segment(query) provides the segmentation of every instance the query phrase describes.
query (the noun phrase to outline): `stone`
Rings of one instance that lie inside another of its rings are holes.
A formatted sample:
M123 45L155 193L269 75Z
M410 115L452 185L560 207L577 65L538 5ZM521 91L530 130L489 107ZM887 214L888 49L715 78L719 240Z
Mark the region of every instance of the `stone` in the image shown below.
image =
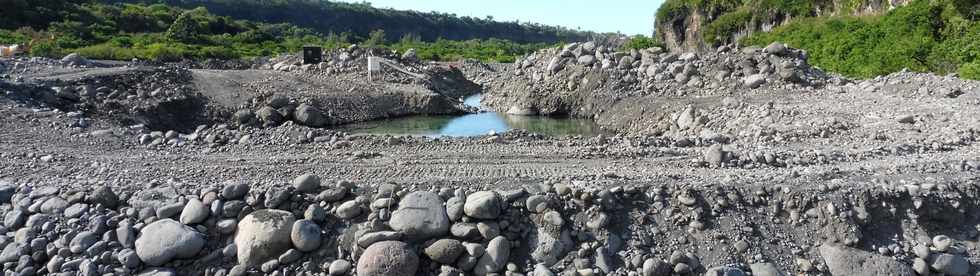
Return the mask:
M938 235L934 237L933 236L932 243L933 247L938 251L941 252L945 252L949 249L953 242L951 238L945 235Z
M277 257L292 247L291 232L295 219L292 213L280 210L265 209L253 212L242 219L238 225L238 230L234 240L237 247L237 256L239 264L247 266L257 266L270 259Z
M389 231L378 231L364 234L356 241L359 247L366 248L375 243L383 241L396 241L402 239L403 235L401 232Z
M642 276L670 276L672 272L671 265L659 259L652 259L652 258L644 261L642 268Z
M467 216L479 219L495 219L500 215L502 206L502 200L496 192L490 191L481 191L472 194L467 197L464 206L464 212Z
M409 194L402 198L398 204L398 209L393 212L389 224L393 230L403 232L408 240L423 240L436 237L444 236L449 233L450 223L449 218L443 205L443 201L436 193L425 191L417 191Z
M889 275L900 276L904 275L913 276L914 272L909 266L887 257L859 250L838 245L825 244L819 247L820 254L826 263L828 269L832 275Z
M777 56L781 56L785 55L788 51L787 47L783 44L778 42L773 42L767 46L763 49L763 52L770 54L776 55Z
M320 187L321 182L319 177L315 175L309 174L305 174L300 176L293 179L292 184L296 192L303 193L312 193L317 191Z
M464 205L465 201L459 197L452 197L447 200L446 205L446 212L450 220L454 222L459 221L463 217L464 213Z
M4 226L10 230L14 230L18 229L23 226L27 218L27 213L19 209L14 209L7 212L4 217Z
M321 236L321 228L315 223L312 220L298 220L293 224L291 234L291 239L295 248L303 252L311 252L320 247L322 237Z
M450 265L455 263L459 256L466 250L460 241L451 239L441 239L424 248L424 253L432 260L438 263Z
M334 276L344 275L351 269L352 265L349 261L343 259L339 259L332 262L328 268L329 275Z
M76 65L74 66L84 65L88 64L88 60L77 53L70 53L61 59L62 64L67 65Z
M284 121L284 118L280 112L274 108L270 106L264 106L255 112L256 117L261 121L262 121L264 126L276 126L280 124Z
M39 210L41 213L55 215L62 215L64 211L68 206L68 202L64 199L60 197L55 196L48 199L43 202Z
M595 64L596 60L595 56L591 55L581 55L577 60L578 64L585 66L591 66Z
M476 224L474 223L454 223L450 229L450 233L454 236L465 240L469 240L474 239L481 236L481 234Z
M142 228L139 236L135 242L135 250L140 259L146 264L152 266L160 266L174 259L184 259L196 256L203 248L206 242L204 235L189 227L171 219L161 219Z
M555 74L561 71L564 67L565 61L566 60L561 57L557 57L557 56L552 58L548 65L547 69L550 74Z
M500 272L507 264L510 254L511 246L510 241L501 236L495 238L488 243L485 254L481 256L473 270L474 274L478 276L483 276L494 273Z
M180 215L180 222L184 224L189 225L198 224L203 222L209 217L210 213L210 209L206 206L198 199L195 198L188 201Z
M356 200L351 200L341 204L341 205L336 208L335 213L339 218L344 219L351 219L360 215L362 211L361 207Z
M100 204L105 207L110 209L114 209L118 206L119 202L119 198L117 194L115 194L111 188L107 186L102 186L97 188L91 193L86 196L86 201L90 204Z
M124 249L117 254L117 261L124 266L131 269L140 266L141 262L135 250L131 249Z
M936 271L951 276L963 276L968 275L970 268L970 264L968 260L962 256L944 253L935 255L930 266Z
M100 237L96 233L89 231L84 231L79 233L72 238L69 245L69 248L72 253L78 254L83 252L93 245L98 241Z
M371 244L361 255L357 264L357 275L364 276L407 276L416 275L419 263L419 257L409 248L408 244L398 241L384 241Z
M764 84L766 83L766 76L763 74L754 74L744 78L743 81L746 86L753 89L758 88Z
M324 126L328 124L328 118L317 108L309 104L303 103L296 108L294 116L297 122L303 125L310 127L320 127Z
M338 201L342 199L346 196L347 192L345 189L337 188L330 188L325 190L318 194L315 198L318 201L324 201L330 203Z
M786 274L779 270L777 266L772 263L765 262L763 263L755 263L750 265L750 269L753 276L785 276Z
M2 180L0 180L0 204L4 204L11 203L11 200L13 196L16 191L16 186L9 183L7 183Z
M222 190L221 194L224 199L232 200L236 200L245 197L248 193L250 188L248 184L244 183L232 183L226 185Z

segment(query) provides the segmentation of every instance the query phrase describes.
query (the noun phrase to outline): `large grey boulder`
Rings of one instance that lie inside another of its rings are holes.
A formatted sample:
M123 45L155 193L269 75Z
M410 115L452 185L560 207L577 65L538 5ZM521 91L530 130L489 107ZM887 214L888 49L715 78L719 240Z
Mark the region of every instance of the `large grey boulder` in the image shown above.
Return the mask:
M237 247L237 256L240 265L251 266L256 266L272 258L277 257L292 247L291 232L295 219L292 213L280 210L265 209L253 212L241 220L238 225L238 231L234 240Z
M171 219L161 219L142 228L139 236L135 242L135 250L138 257L146 264L152 266L160 266L174 259L184 259L196 256L203 248L206 242L204 235L189 227Z
M195 198L188 201L188 202L184 207L181 213L180 218L181 223L189 225L201 223L205 221L209 217L210 213L210 209L206 206L199 200Z
M321 127L327 125L329 119L319 109L311 105L305 103L299 105L296 110L294 116L297 122L303 125L311 127Z
M888 257L838 245L825 244L819 247L820 254L826 263L829 270L832 275L880 275L903 276L914 276L915 274L911 268L907 265L899 262Z
M464 212L467 216L479 219L496 219L500 214L503 203L501 198L496 192L490 191L480 191L467 196L464 206Z
M450 222L442 199L436 193L425 191L417 191L407 195L398 203L398 209L393 212L389 225L395 230L404 233L406 238L410 240L421 240L448 235L450 226Z
M474 274L478 276L483 276L501 271L507 265L510 254L511 245L509 240L501 236L498 236L489 242L487 246L486 251L479 259L473 270Z
M357 275L362 276L407 276L416 275L419 263L419 258L416 253L412 251L406 243L398 241L383 241L372 244L364 251L358 261L357 266Z

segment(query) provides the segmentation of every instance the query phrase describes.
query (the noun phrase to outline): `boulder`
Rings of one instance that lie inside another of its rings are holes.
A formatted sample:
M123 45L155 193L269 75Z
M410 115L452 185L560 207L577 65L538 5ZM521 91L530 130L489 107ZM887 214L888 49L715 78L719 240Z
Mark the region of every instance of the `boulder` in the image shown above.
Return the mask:
M400 200L398 205L398 209L393 212L389 224L394 230L404 233L405 237L410 240L423 240L448 235L450 226L450 221L445 209L443 200L436 193L425 191L417 191L409 194Z
M511 245L509 240L501 236L498 236L489 242L487 246L486 251L479 259L473 270L474 274L478 276L483 276L499 272L507 265L510 254Z
M755 263L750 265L750 269L753 276L785 276L785 274L778 269L773 263Z
M788 48L783 44L778 42L773 42L763 49L763 52L774 55L778 56L782 56L786 54L788 52Z
M744 84L748 87L754 89L759 87L766 83L766 78L764 74L754 74L744 78Z
M596 60L595 56L591 55L582 55L577 59L578 63L579 64L585 66L591 66L595 64Z
M424 253L432 260L438 263L450 265L455 263L457 259L466 249L460 241L451 239L442 239L433 243L424 249Z
M317 108L311 105L305 103L299 105L295 111L294 116L297 122L303 125L310 127L320 127L324 126L328 124L328 118Z
M829 270L832 275L881 275L904 276L914 276L915 272L907 265L888 257L838 245L825 244L819 247L819 251Z
M280 210L265 209L253 212L241 220L238 225L238 230L234 240L237 247L237 256L239 264L247 266L257 266L270 259L277 257L292 247L291 232L295 219L292 213Z
M184 224L189 225L201 223L205 221L210 214L210 209L206 206L198 199L195 198L188 201L188 203L184 207L181 213L180 218L180 222Z
M502 200L497 192L491 191L480 191L467 196L464 206L464 212L467 216L479 219L495 219L500 215L503 204Z
M419 263L419 257L409 248L408 244L398 241L384 241L371 244L361 255L357 264L357 275L364 276L409 276L416 275Z
M142 229L139 236L135 242L135 250L137 255L143 263L152 266L160 266L174 259L184 259L196 256L203 248L206 242L205 236L194 229L171 219L161 219L146 226Z
M315 223L312 220L297 220L293 225L291 233L291 239L296 249L303 252L311 252L320 247L322 239L321 234L321 228Z

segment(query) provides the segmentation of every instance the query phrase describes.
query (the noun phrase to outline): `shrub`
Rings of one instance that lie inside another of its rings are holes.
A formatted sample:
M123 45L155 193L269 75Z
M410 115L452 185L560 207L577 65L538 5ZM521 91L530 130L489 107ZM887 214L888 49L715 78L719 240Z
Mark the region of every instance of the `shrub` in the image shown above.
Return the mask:
M958 71L959 76L963 78L975 80L980 80L980 61L973 61L973 62L965 64L960 67Z

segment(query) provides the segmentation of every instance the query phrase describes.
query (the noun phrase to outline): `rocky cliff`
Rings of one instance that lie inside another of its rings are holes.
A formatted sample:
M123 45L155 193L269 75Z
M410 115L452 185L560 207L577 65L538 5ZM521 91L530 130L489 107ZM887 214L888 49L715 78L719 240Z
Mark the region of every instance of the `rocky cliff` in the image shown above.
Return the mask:
M678 51L705 50L721 44L734 43L739 39L758 31L768 31L794 18L805 17L845 15L867 15L880 14L907 4L913 0L709 0L667 0L657 11L656 25L658 38L670 49L677 49Z

